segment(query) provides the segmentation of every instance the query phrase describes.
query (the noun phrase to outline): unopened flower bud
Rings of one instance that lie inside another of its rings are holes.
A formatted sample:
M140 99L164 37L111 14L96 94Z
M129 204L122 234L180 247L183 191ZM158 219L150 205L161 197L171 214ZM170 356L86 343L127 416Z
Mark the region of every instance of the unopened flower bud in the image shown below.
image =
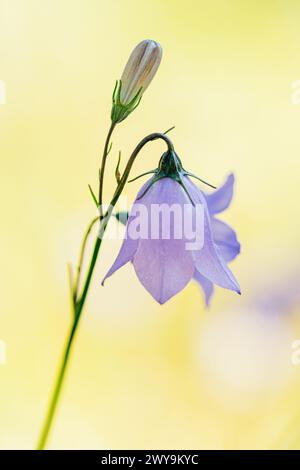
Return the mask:
M144 40L135 47L131 54L123 72L121 79L122 85L120 99L123 104L129 104L139 92L142 94L150 84L160 64L162 56L162 48L157 42L150 40Z
M113 104L111 117L113 122L117 123L123 120L137 107L144 92L152 80L160 64L162 56L162 48L157 42L150 40L144 40L135 47L130 56L122 75L121 80L117 82L113 97Z

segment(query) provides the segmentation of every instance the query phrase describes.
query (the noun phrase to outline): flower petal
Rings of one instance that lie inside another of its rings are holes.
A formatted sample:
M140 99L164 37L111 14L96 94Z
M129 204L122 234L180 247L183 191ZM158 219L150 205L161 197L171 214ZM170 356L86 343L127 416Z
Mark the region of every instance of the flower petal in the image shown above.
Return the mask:
M214 242L217 244L223 258L227 262L234 260L240 252L240 243L238 242L236 234L232 228L228 225L222 221L212 217L211 222L212 233Z
M134 240L125 237L125 238L122 245L118 255L115 261L105 276L102 282L103 286L107 278L111 276L115 271L119 269L123 266L128 262L132 260L137 249L139 240Z
M185 287L193 276L194 266L192 252L185 249L185 243L183 227L184 217L182 220L176 219L175 224L173 217L176 216L176 209L182 217L184 203L190 205L190 201L183 188L174 180L170 178L163 178L155 183L146 193L139 202L147 208L149 228L148 229L149 235L156 233L156 238L152 236L146 239L140 239L138 247L133 260L134 267L137 275L140 281L153 297L161 304L165 302ZM162 212L159 219L153 216L153 209L160 208ZM180 229L182 236L176 239L176 232ZM168 234L167 238L164 238L164 234ZM174 214L171 209L175 210Z
M191 253L185 250L185 242L181 240L141 240L133 260L133 264L137 275L140 281L148 291L161 305L184 288L193 276L194 268L193 259Z
M210 217L205 198L201 191L185 176L185 181L188 188L194 201L204 205L204 246L199 250L194 250L193 255L195 263L195 268L205 277L215 284L220 286L240 293L240 288L238 283L222 257L217 245L213 242L212 231L210 221Z
M210 302L212 296L214 291L214 287L213 283L203 276L195 268L194 274L194 278L197 283L201 286L204 292L206 306L209 306Z
M151 182L152 178L144 184L140 190L134 203L129 217L126 226L126 233L121 247L118 255L115 261L105 276L101 284L104 285L105 280L113 274L117 270L128 262L132 260L135 253L137 249L139 240L130 236L130 229L131 225L135 219L136 215L136 204L138 203L138 199L143 193L148 186L149 182Z
M217 190L210 194L205 194L206 199L209 211L212 214L216 214L221 212L225 210L229 206L233 196L234 175L230 174L224 184Z

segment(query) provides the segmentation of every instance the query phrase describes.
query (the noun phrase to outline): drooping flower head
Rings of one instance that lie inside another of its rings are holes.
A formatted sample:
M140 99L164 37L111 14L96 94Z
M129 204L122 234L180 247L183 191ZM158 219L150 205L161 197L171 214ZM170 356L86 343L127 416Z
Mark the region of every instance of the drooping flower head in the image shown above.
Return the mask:
M231 175L223 187L208 197L192 182L189 176L195 176L183 169L180 159L174 151L168 151L162 157L158 168L154 171L151 179L141 188L134 203L126 225L126 235L119 253L113 265L108 272L104 280L129 261L133 263L136 274L142 284L155 299L162 304L179 292L193 279L200 283L205 292L207 304L211 296L214 284L241 293L238 283L226 263L239 253L239 245L232 229L222 222L214 218L214 214L222 211L229 205L232 194L233 175Z
M138 105L143 94L148 87L157 71L162 58L162 49L159 43L152 40L144 40L135 47L130 56L122 74L121 80L117 82L113 97L113 104L111 117L113 122L120 122L126 118Z

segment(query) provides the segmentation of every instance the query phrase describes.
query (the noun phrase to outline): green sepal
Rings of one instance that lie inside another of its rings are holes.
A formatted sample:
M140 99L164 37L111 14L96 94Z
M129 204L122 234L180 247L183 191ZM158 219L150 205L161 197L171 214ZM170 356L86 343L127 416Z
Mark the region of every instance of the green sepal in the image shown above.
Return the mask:
M155 175L148 185L141 196L137 199L141 199L156 182L163 178L171 178L178 182L183 189L187 195L191 203L195 206L195 204L185 184L183 177L188 176L196 178L205 184L215 189L217 188L191 173L186 171L183 167L180 159L174 150L169 150L164 153L160 159L159 164L157 169L145 173L131 180L132 182L142 176L152 173Z
M112 103L111 119L113 123L119 123L128 117L128 115L134 111L139 104L141 100L142 96L142 88L139 89L137 93L131 101L126 105L121 102L121 94L122 82L121 80L117 80L114 90L112 99Z

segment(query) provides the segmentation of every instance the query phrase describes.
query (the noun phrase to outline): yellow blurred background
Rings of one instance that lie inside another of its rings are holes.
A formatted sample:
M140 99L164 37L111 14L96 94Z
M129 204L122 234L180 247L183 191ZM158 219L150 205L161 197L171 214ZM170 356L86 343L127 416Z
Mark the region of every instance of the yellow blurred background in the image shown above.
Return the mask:
M242 286L242 296L217 288L210 310L205 309L201 291L193 283L162 307L141 287L130 265L121 269L101 288L101 279L117 254L120 240L105 241L79 330L48 448L92 449L235 449L298 448L300 444L300 366L291 364L292 342L300 338L299 249L300 109L294 87L300 76L300 3L296 0L148 0L0 0L0 79L6 83L7 103L0 106L1 210L1 281L0 340L6 344L6 364L0 364L0 448L34 449L46 408L70 321L70 312L66 264L76 261L82 233L95 210L87 188L88 182L96 188L100 154L109 123L112 90L132 49L141 39L150 38L162 43L164 54L161 67L137 110L116 129L109 161L105 187L106 201L114 188L114 171L118 149L122 149L124 162L138 141L148 133L177 126L170 136L186 167L210 182L220 185L231 170L237 179L234 203L222 217L237 229L243 252L231 266ZM155 166L165 146L156 141L142 152L133 170L134 176ZM131 202L140 186L141 180L125 188Z

